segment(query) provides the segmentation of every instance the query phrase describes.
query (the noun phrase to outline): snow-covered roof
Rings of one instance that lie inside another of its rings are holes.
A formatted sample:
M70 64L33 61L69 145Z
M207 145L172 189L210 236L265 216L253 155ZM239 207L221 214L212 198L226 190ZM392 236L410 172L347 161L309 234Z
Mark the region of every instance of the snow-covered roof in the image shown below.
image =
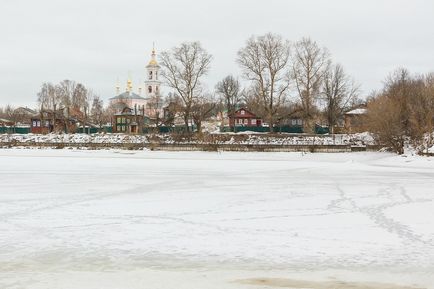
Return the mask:
M346 114L355 115L365 114L367 113L367 109L365 108L358 108L347 112Z

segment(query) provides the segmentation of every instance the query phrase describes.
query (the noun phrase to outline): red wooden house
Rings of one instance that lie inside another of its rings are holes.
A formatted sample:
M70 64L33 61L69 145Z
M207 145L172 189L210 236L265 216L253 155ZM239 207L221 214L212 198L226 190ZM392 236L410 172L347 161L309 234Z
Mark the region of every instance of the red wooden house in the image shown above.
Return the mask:
M262 125L262 119L251 112L245 108L241 108L234 112L233 114L229 115L229 127L240 126L257 127L261 127Z
M53 132L76 132L78 120L74 118L65 116L63 109L60 109L53 112L52 110L44 110L38 113L33 115L30 119L30 129L31 133L38 134L45 134Z

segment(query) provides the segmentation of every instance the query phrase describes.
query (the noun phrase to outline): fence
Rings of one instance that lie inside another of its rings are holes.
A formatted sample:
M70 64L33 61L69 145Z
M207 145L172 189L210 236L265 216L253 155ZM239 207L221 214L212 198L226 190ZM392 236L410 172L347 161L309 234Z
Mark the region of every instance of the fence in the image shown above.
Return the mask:
M223 127L219 130L222 132L242 132L249 131L261 133L265 133L270 132L270 128L268 127L245 126L239 126L231 127L225 126L227 127ZM304 131L302 126L276 126L274 127L273 128L273 132L276 133L303 133ZM329 133L329 129L330 128L317 125L315 127L315 133L318 134L325 134Z
M0 134L15 134L13 133L20 134L26 134L30 133L30 127L16 127L12 126L10 127L4 126L0 126Z

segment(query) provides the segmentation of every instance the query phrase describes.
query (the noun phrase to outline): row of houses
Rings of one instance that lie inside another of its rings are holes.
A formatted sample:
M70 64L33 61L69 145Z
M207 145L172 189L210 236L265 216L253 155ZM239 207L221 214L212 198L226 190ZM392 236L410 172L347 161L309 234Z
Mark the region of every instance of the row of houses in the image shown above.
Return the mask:
M0 127L28 127L28 132L38 134L44 134L54 132L63 132L68 133L80 131L81 132L92 132L101 131L101 128L85 119L82 115L76 113L66 112L64 108L56 111L45 110L37 112L27 108L17 108L20 112L20 118L19 122L7 119L0 118ZM111 123L104 124L104 130L110 132L132 134L140 134L148 128L152 122L150 117L146 113L144 106L139 107L136 105L132 108L124 104L114 111L111 117ZM232 131L237 132L249 130L253 131L262 132L269 131L268 124L266 124L262 118L243 106L232 114L220 116L219 123L223 131ZM352 133L366 131L366 108L362 107L358 107L345 113L340 125L333 131ZM300 133L303 132L304 121L300 116L294 115L284 120L280 121L275 131ZM163 108L162 119L167 118L165 110ZM180 119L178 125L183 127L183 120ZM1 132L6 132L4 128ZM8 132L14 132L9 129Z
M344 116L339 123L337 129L338 132L345 132L349 133L362 132L367 130L367 111L366 107L362 106L348 111L344 115ZM263 127L264 125L263 119L250 111L246 108L241 108L236 111L231 115L227 117L229 117L229 126L234 129L238 128L242 128L246 127L252 129L256 127ZM299 115L295 114L280 121L278 125L291 128L299 128L301 132L304 125L304 119Z

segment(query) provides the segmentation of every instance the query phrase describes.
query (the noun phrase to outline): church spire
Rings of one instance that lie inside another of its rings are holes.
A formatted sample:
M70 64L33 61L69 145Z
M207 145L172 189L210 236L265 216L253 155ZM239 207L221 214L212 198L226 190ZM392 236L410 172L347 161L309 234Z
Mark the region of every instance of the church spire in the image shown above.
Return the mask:
M126 90L129 92L133 91L132 90L132 82L130 78L128 78L127 82L127 86Z
M153 47L151 55L151 61L150 59L149 65L158 65L157 61L156 60L156 56L155 43L153 43Z
M120 94L120 90L119 79L118 77L116 84L116 95L119 95Z
M131 77L131 73L129 70L128 75L128 77L126 86L126 90L129 94L130 92L131 94L133 86L132 83Z

